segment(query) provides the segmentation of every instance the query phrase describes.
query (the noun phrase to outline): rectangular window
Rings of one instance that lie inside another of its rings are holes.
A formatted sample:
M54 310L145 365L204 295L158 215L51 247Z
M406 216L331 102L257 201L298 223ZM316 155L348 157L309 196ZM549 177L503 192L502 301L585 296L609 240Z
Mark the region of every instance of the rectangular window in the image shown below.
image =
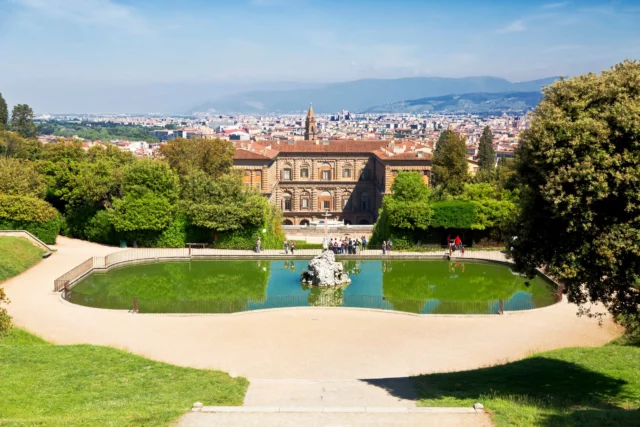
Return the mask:
M284 209L287 211L291 211L291 199L285 199L284 202Z
M350 201L350 199L345 199L343 204L343 208L346 210L349 210L351 206Z
M301 178L308 178L309 176L309 169L307 168L302 168L300 174Z
M253 186L260 188L261 186L261 171L254 171L253 182Z
M251 184L251 172L247 170L248 171L245 171L243 179L243 182L246 187L249 187Z
M323 208L326 210L330 210L330 201L323 201Z
M308 209L309 207L309 199L305 198L304 197L301 201L302 208L304 209Z
M343 177L346 178L350 178L351 176L351 170L349 169L344 169L343 172Z
M287 169L289 168L283 170L283 180L291 180L291 169Z
M367 211L368 205L368 201L366 200L361 200L361 210L363 211Z
M330 171L322 171L322 179L325 180L330 180Z

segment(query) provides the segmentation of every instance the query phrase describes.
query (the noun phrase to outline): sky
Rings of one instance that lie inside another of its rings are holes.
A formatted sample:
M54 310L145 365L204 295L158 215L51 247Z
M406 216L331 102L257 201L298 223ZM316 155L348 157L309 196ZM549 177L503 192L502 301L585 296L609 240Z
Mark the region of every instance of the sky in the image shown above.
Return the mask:
M572 75L603 70L627 58L640 60L640 0L600 1L522 1L336 0L239 0L229 1L181 0L0 0L0 90L9 104L29 103L39 112L79 111L128 102L134 107L169 99L186 106L220 95L287 82L310 83L347 81L368 78L392 78L421 76L462 77L488 75L519 81L562 75Z

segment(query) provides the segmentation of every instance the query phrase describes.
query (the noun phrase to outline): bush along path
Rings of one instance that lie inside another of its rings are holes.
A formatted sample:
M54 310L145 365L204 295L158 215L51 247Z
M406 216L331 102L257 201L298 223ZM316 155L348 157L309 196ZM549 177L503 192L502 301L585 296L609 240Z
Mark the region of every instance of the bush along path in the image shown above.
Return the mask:
M200 401L207 405L241 405L249 383L245 378L232 378L223 372L179 367L153 361L122 351L106 347L83 345L62 346L50 344L18 328L14 328L8 336L0 339L0 424L23 425L98 426L111 425L126 426L165 426L174 422L196 402Z

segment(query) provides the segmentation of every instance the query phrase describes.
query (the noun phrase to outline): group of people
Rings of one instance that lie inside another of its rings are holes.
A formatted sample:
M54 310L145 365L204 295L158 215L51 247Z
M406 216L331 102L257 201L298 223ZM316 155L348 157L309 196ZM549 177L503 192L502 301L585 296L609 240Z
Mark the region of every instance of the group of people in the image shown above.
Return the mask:
M332 238L328 239L323 237L322 247L324 251L330 250L336 254L358 254L362 250L366 250L367 246L367 241L365 236L362 236L360 239L356 238L350 238L348 236L342 239Z
M393 245L391 239L390 239L386 241L383 241L381 246L383 255L387 254L388 253L390 254L392 250Z
M450 233L447 237L447 245L449 249L449 255L451 255L453 251L460 250L464 255L464 247L462 244L461 238L458 234L455 238L456 239L452 239Z
M293 241L289 241L285 240L284 242L284 246L285 254L289 254L289 250L293 256L294 253L295 247L295 242Z

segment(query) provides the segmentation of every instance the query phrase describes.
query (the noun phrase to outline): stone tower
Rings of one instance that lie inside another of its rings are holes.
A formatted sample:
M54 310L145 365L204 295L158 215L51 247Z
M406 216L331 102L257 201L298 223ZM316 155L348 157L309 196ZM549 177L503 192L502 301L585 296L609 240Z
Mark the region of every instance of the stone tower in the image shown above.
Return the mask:
M304 140L317 140L317 130L316 121L311 103L307 115L305 122L305 129Z

